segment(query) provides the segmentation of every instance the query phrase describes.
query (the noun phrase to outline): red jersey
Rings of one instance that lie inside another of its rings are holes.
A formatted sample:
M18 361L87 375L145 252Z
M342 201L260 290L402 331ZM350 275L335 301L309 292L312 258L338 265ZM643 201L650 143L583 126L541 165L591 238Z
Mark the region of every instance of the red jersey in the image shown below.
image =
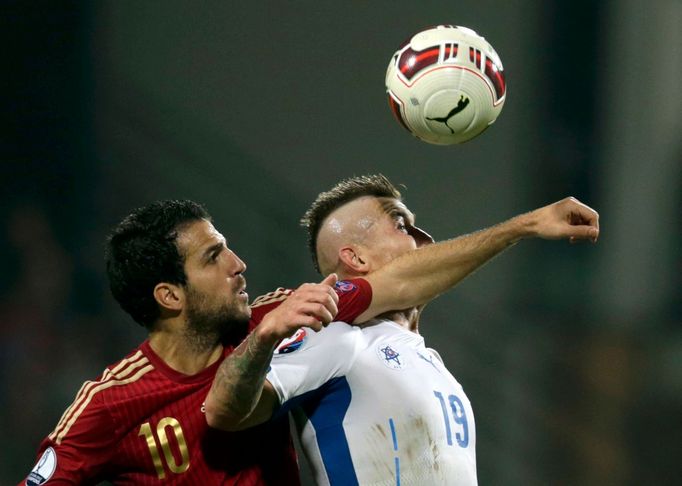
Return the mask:
M231 347L225 349L223 358L197 374L188 376L169 368L145 342L122 360L106 369L98 379L84 383L71 406L66 410L56 428L40 445L38 462L22 485L93 484L106 480L118 485L146 485L169 484L200 485L300 485L295 452L290 442L288 420L272 421L247 431L225 432L209 428L205 419L203 405L220 362L232 351Z
M226 347L222 358L198 374L188 376L171 369L151 348L147 340L124 359L108 367L99 378L84 383L71 406L66 410L53 432L40 445L38 462L23 483L27 485L94 484L106 480L118 485L188 484L261 486L268 485L300 485L297 461L289 434L288 420L277 419L241 432L224 432L207 427L203 406L217 369L234 348ZM337 282L335 289L339 297L337 320L351 322L369 307L372 295L369 283L362 279ZM280 288L255 300L252 305L251 330L257 326L266 314L275 308L294 291Z

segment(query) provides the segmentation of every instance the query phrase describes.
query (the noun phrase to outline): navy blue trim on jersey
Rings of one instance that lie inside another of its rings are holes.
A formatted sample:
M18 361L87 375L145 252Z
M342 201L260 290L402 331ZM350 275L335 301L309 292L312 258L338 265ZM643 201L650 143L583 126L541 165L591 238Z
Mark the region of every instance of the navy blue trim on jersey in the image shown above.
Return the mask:
M389 418L389 424L391 432L393 443L394 450L397 454L398 450L398 443L393 418ZM400 460L398 454L394 457L396 476L396 486L401 486L400 479Z
M354 486L359 484L352 461L348 442L343 427L343 420L349 407L352 396L350 387L345 377L338 377L329 381L316 390L312 390L288 401L277 411L277 415L297 406L301 409L314 428L322 460L331 485Z

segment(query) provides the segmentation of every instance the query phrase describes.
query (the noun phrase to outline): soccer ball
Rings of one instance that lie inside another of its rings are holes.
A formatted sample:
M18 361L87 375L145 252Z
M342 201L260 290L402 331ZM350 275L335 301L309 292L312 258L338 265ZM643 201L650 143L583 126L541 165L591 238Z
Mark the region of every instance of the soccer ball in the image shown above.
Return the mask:
M493 48L485 39L469 28L458 26L440 25L419 32L404 43L392 57L387 70L385 83L390 107L397 121L415 136L428 143L446 145L466 142L477 136L495 121L501 112L506 96L506 83L501 60Z

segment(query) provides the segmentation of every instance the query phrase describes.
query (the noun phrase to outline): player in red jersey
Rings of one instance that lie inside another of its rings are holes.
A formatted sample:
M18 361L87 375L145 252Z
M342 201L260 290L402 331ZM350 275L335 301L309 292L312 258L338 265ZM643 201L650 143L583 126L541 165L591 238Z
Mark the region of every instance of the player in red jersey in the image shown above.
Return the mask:
M422 261L427 253L406 255L363 278L337 283L335 294L327 285L336 282L333 274L320 285L306 284L295 291L277 292L255 302L251 330L263 318L262 325L238 349L236 365L226 369L220 362L243 336L238 304L231 306L240 294L234 286L244 280L236 262L243 263L226 248L224 240L206 219L208 215L187 214L166 225L151 250L132 241L128 255L120 255L120 261L129 264L128 258L153 268L122 277L109 259L108 268L114 294L122 305L137 321L150 327L150 339L137 350L159 368L150 371L136 352L106 372L96 383L86 383L72 406L67 410L54 432L40 445L42 454L25 484L43 484L49 478L52 484L89 483L107 479L116 483L153 484L157 481L197 484L293 484L299 482L285 422L272 421L242 434L224 435L198 424L187 431L176 416L164 413L164 408L140 412L137 402L124 392L120 394L125 417L147 414L155 420L128 420L128 428L120 425L120 414L111 414L112 404L104 390L118 389L166 367L172 371L165 376L173 380L173 369L182 384L196 385L170 401L186 400L188 395L205 397L216 368L232 373L228 378L241 377L241 382L262 381L263 372L250 366L239 367L263 349L269 354L283 337L291 336L301 325L317 329L332 319L338 299L340 312L336 318L358 323L401 304L420 301L441 287L453 285L513 242L505 228L488 230L435 246L431 261ZM129 233L137 237L158 228L163 211L159 215L140 217ZM400 230L410 235L418 246L431 240L407 219ZM226 259L233 262L226 285L224 274L206 271L212 258L226 271ZM434 272L434 263L447 269L427 285L420 278ZM296 346L296 336L279 346L282 353ZM144 440L146 456L132 446L133 439ZM197 410L180 407L193 420ZM138 367L128 374L119 374L132 367L131 360ZM170 249L170 257L155 254ZM418 285L410 281L411 275L421 280ZM263 317L283 299L285 303ZM179 208L164 212L166 218ZM239 416L241 409L227 412ZM138 401L144 404L144 396L136 396ZM240 388L232 388L240 396Z
M209 428L204 417L204 401L215 374L222 361L246 335L250 313L243 274L246 266L227 246L225 238L213 227L209 216L201 206L189 201L164 201L136 210L119 224L108 239L106 260L111 289L122 308L149 331L149 338L122 360L110 366L96 379L85 383L54 429L40 445L37 463L22 485L93 484L106 480L116 484L147 485L164 484L219 485L299 485L298 467L290 440L287 420L274 421L261 428L241 433L226 433ZM301 324L318 328L332 319L336 312L337 297L330 286L337 278L332 276L319 284L306 284L296 289L296 295L261 320L261 328L271 336L288 336Z

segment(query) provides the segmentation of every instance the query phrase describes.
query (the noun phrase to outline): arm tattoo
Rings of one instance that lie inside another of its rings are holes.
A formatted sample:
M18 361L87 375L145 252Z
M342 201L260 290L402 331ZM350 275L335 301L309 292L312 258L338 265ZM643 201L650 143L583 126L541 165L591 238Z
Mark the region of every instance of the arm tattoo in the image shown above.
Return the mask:
M238 422L248 417L259 400L275 346L259 342L257 334L253 332L223 361L218 370L212 388L216 398L216 402L220 404L221 414Z

